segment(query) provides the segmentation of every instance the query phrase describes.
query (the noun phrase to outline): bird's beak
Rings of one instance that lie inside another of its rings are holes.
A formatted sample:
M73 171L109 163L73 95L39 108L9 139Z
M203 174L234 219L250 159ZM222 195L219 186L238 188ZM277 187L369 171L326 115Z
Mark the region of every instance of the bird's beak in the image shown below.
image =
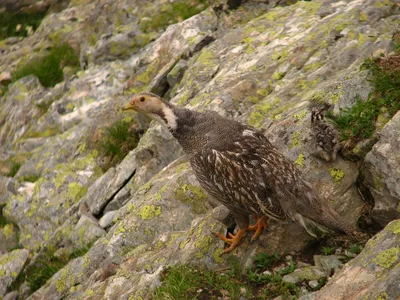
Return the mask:
M130 103L121 110L125 111L130 110L135 110L135 105Z

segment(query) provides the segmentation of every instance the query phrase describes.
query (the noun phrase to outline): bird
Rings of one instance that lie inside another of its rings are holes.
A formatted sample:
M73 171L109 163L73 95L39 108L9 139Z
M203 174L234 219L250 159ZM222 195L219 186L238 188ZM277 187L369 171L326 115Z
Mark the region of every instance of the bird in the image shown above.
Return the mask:
M169 103L157 95L149 92L142 92L133 96L123 110L126 111L133 110L146 115L168 129L180 144L188 157L192 168L201 186L209 195L228 208L236 221L238 228L236 234L228 233L228 237L220 233L215 234L229 246L222 251L223 254L233 251L240 243L247 231L255 231L251 241L256 239L267 226L267 217L278 220L291 219L300 223L311 234L306 221L313 223L317 226L322 225L330 229L342 232L353 237L357 236L357 229L343 218L327 203L319 196L294 163L276 149L261 131L243 123L224 117L213 111L204 111L200 112ZM252 214L257 222L253 225L249 225L249 218Z
M311 111L311 128L313 140L316 146L316 150L314 154L318 157L328 162L335 161L337 157L337 154L341 147L340 144L339 133L335 126L331 123L325 119L325 109L322 107L313 107Z

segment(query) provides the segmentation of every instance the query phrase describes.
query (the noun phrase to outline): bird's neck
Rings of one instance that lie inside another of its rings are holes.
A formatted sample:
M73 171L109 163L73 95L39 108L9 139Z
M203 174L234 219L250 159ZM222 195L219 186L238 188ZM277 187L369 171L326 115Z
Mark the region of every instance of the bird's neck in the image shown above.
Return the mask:
M164 113L166 117L168 129L180 144L185 152L189 155L196 153L207 141L206 134L211 130L212 124L204 113L191 110L173 105L169 105L168 108L171 114L168 116Z

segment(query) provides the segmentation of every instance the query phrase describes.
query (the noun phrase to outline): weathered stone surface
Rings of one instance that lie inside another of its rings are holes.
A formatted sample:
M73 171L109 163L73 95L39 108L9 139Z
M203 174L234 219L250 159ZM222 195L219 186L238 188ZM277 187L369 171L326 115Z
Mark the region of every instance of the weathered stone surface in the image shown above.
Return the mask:
M336 272L338 270L343 266L343 262L340 260L344 260L346 258L345 256L333 255L326 255L328 256L322 255L314 255L314 260L315 266L325 269L328 273L332 271L333 270Z
M7 224L2 227L1 225L0 228L0 255L2 255L9 251L9 250L17 247L18 243L18 234L17 236L18 231L14 224Z
M296 284L305 281L312 281L319 280L325 278L329 276L329 271L324 268L319 267L315 266L308 266L310 267L305 267L298 269L297 269L293 272L283 277L283 281L286 282Z
M379 141L374 145L372 150L367 155L362 169L364 182L371 192L375 203L372 212L372 217L383 226L392 220L400 217L400 140L400 111L385 126L379 134Z
M400 220L395 220L386 226L384 230L368 241L362 252L355 258L345 265L339 273L335 274L331 281L320 291L300 298L306 300L316 299L320 300L359 299L364 299L368 298L373 299L396 299L400 293L399 261L400 257L400 250L399 246L400 240Z
M99 224L101 228L106 229L112 225L113 223L113 221L118 212L115 210L111 211L109 211L102 216L99 221Z
M16 278L20 272L23 268L27 260L29 255L29 251L25 249L18 249L8 253L0 256L0 298L6 294L7 289Z

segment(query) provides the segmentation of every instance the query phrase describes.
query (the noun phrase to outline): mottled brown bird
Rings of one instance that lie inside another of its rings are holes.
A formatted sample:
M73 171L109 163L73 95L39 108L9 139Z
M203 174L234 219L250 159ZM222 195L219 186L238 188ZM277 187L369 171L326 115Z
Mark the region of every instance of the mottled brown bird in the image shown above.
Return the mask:
M340 149L339 133L335 126L331 123L325 119L325 113L323 107L313 107L311 113L311 126L313 139L316 146L316 150L315 154L322 159L328 162L336 160L337 154Z
M134 110L147 115L165 126L179 142L189 157L191 165L201 185L209 194L228 208L234 217L239 228L236 235L231 234L227 237L217 233L220 239L231 245L223 253L231 252L240 242L247 230L255 230L254 239L259 235L266 226L266 216L279 220L283 220L289 218L297 221L305 226L304 218L308 219L334 230L341 231L350 235L356 235L356 229L342 218L316 194L311 185L303 178L301 173L292 162L279 152L259 130L227 118L223 117L213 111L198 112L173 105L153 94L145 92L134 96L124 110ZM258 222L253 226L249 226L249 217L252 213Z

